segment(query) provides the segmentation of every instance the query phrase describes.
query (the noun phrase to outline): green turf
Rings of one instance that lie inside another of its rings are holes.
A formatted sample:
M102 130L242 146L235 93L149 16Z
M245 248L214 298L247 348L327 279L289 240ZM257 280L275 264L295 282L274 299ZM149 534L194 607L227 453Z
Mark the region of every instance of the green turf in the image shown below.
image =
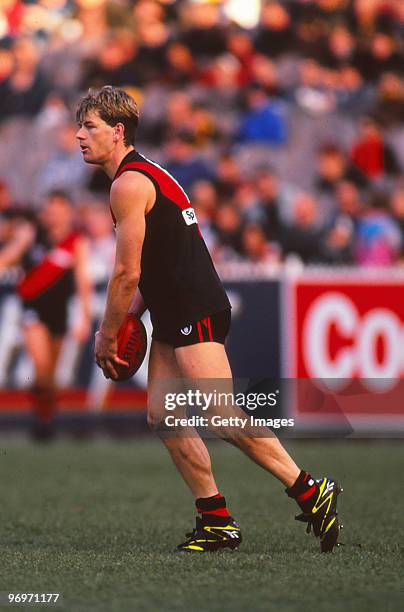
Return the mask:
M21 442L0 443L0 591L61 592L64 600L57 610L114 612L139 611L289 611L396 611L404 608L402 541L404 447L396 443L367 443L356 441L341 443L295 443L289 446L298 462L319 474L329 473L339 478L345 488L340 511L345 523L344 546L331 555L320 555L318 540L305 535L304 526L294 521L294 503L286 497L279 483L232 448L220 443L212 446L212 455L218 480L244 532L245 542L238 551L213 555L177 555L171 551L191 525L193 517L193 500L175 472L164 449L159 444L142 441L119 443L103 441L86 444L60 443L43 449ZM26 609L46 609L37 605Z

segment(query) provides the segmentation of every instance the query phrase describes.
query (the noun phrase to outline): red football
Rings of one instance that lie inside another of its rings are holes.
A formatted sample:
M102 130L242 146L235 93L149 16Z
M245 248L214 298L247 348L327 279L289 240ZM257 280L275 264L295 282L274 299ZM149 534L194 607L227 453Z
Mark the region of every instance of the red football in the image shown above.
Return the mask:
M128 362L130 366L115 365L118 375L117 381L121 381L129 379L137 372L144 360L147 348L147 336L145 327L141 320L136 315L128 313L126 316L120 328L118 335L118 357Z

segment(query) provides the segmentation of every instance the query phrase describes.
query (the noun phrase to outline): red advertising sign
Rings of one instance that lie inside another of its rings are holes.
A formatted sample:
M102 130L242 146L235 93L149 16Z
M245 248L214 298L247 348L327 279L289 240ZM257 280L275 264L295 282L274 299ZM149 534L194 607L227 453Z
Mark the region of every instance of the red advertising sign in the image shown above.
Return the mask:
M289 282L286 294L286 311L284 325L287 340L284 346L284 363L286 376L295 379L294 389L293 412L307 415L315 413L317 417L329 417L337 412L358 417L360 422L375 425L392 425L391 416L395 422L404 420L404 276L395 274L389 278L388 274L367 275L357 272L345 275L341 274L330 276L308 273ZM319 406L318 389L325 390ZM309 393L310 388L315 389L317 393Z

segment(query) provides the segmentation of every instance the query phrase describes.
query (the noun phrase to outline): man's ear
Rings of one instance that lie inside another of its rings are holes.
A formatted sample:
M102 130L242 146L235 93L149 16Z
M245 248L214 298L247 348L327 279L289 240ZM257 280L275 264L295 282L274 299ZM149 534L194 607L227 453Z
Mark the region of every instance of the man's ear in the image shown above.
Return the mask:
M123 140L124 136L124 125L121 123L117 123L114 127L114 134L113 138L114 142L118 142L118 141L121 137Z

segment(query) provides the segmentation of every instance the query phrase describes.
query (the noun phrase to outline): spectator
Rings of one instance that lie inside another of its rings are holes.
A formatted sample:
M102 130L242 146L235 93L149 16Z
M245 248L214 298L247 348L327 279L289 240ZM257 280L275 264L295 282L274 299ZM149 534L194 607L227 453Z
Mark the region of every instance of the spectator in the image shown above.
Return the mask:
M187 93L178 91L171 94L168 99L166 105L166 111L163 118L156 122L151 124L143 130L142 138L157 146L160 146L171 138L177 137L180 133L194 134L193 110L192 101Z
M219 159L217 163L216 170L215 184L219 197L223 199L231 199L235 194L238 188L241 184L241 170L234 156L229 153L224 153Z
M359 188L364 188L368 186L368 181L364 174L357 168L353 166L347 159L341 149L337 146L330 143L322 146L318 152L317 161L317 175L315 181L316 188L321 192L327 195L334 195L337 185L343 180L347 180L354 183Z
M185 190L190 192L194 183L199 180L211 180L213 177L213 173L206 162L197 155L194 136L188 132L181 132L169 140L166 147L167 153L166 168L179 182L183 186Z
M314 0L314 3L309 3L309 10L311 9L311 13L314 18L318 20L321 25L326 28L329 23L334 24L344 22L350 24L352 19L351 10L351 2L348 0Z
M247 215L247 219L260 225L267 240L272 241L277 240L279 236L280 223L279 216L279 184L277 178L272 170L267 168L262 168L255 174L254 181L258 198L255 206L248 211Z
M325 71L318 62L313 59L306 59L301 64L299 68L299 82L293 93L294 99L297 105L303 110L313 115L319 115L328 114L334 111L337 105L337 97L334 91L330 88L325 79Z
M393 150L385 140L379 126L376 121L369 117L365 117L361 123L359 137L353 144L351 152L351 159L355 167L359 169L369 180L376 181L384 178L389 175L394 176L400 172L400 166Z
M250 143L263 142L276 146L285 145L287 138L287 112L285 103L279 100L273 99L269 99L265 92L260 87L253 87L247 94L247 112L241 118L240 124L235 135L235 139L241 143Z
M222 136L219 125L213 113L204 105L199 103L195 103L192 108L192 119L195 138L195 142L198 147L202 147L210 143L219 141Z
M388 127L397 126L404 123L404 80L398 74L387 72L381 78L378 87L378 99L373 114L376 120L384 127Z
M138 0L133 7L133 17L135 26L144 26L146 27L155 23L164 21L165 13L163 5L161 3L154 0Z
M0 83L0 120L4 119L12 115L34 116L38 114L49 92L49 85L39 68L39 55L36 47L32 40L28 38L18 38L14 43L12 48L13 58L13 68L10 76Z
M282 95L283 93L279 80L279 75L275 63L263 55L255 54L252 60L250 70L251 68L251 74L252 84L264 90L267 95L271 96Z
M253 43L249 33L241 29L235 29L230 31L227 37L227 49L230 54L238 60L240 67L238 78L239 86L245 86L251 81L251 71L252 63L255 57Z
M229 202L221 205L218 209L215 217L214 228L218 241L218 245L213 252L214 259L218 262L222 262L232 260L237 260L242 253L242 234L243 228L242 217L239 211L233 204Z
M378 16L381 5L381 0L356 0L353 4L354 11L357 28L360 34L368 34L373 31L377 23Z
M322 62L329 67L334 68L339 68L352 63L355 56L356 44L355 39L351 32L345 25L339 24L333 28L327 40L327 52Z
M169 43L166 49L166 64L165 79L168 84L177 87L184 87L192 83L192 82L198 74L195 61L188 47L179 41L174 41Z
M274 244L269 243L265 234L261 226L257 224L249 224L244 229L242 235L242 241L243 255L250 261L254 263L278 264L280 260L279 248Z
M386 266L394 264L398 259L400 255L402 247L400 227L388 212L386 199L382 193L378 193L373 198L372 204L361 218L358 227L355 249L355 260L357 264L365 266Z
M345 215L339 215L331 229L325 234L321 243L321 258L325 263L337 265L349 265L353 263L354 259L353 253L355 236L354 229L354 225L349 217Z
M205 60L219 56L225 52L227 44L225 30L220 24L220 19L219 6L209 3L195 3L183 8L186 12L190 25L183 33L180 38L184 44L188 47L195 58Z
M167 66L166 59L166 54L169 41L169 31L167 25L159 21L148 24L139 24L137 28L137 32L140 42L136 59L136 65L141 66L143 74L147 75L147 81L152 82L159 79L160 75L164 73Z
M397 72L402 74L404 70L403 62L404 58L402 54L398 51L397 45L392 35L388 32L378 31L373 34L369 46L365 48L362 52L358 53L356 64L361 73L366 80L374 82L378 81L384 72Z
M81 27L81 40L83 43L86 55L91 54L96 55L102 47L102 44L108 34L110 23L112 19L112 15L108 8L107 0L76 0L77 17ZM117 10L117 4L113 8ZM118 16L115 14L115 18ZM116 27L116 22L114 18Z
M323 233L319 226L319 215L318 202L313 196L308 193L301 192L296 195L293 204L293 219L292 223L281 227L279 234L279 239L284 256L291 254L299 256L304 263L317 263L322 260L322 256L321 245L323 237Z
M365 83L359 71L353 65L345 65L338 70L338 82L336 90L336 96L338 108L352 117L357 118L361 117L364 113L369 112L374 104L374 93L371 87Z
M292 5L293 12L299 11L299 9L303 9L296 21L296 46L300 56L306 58L314 58L323 57L326 50L326 47L324 42L325 30L324 24L306 12L313 7L309 4L305 6L300 6Z
M191 202L196 211L199 225L206 223L210 224L213 220L218 206L218 198L216 189L212 181L204 180L198 180L193 186L191 194Z
M211 107L215 108L217 112L223 114L223 111L233 112L234 110L238 110L240 103L240 86L242 71L242 66L237 58L229 54L225 54L213 59L208 68L201 72L200 84L205 88L209 87L209 102ZM222 120L226 120L226 115L224 115Z
M76 134L77 130L76 124L69 122L59 129L57 139L57 148L42 168L36 180L36 188L37 194L41 197L54 190L65 191L71 195L84 187L88 176L89 171L85 164L82 163L82 156L80 151L77 146Z
M50 138L54 138L57 133L55 130L62 129L64 125L71 121L71 112L68 108L64 99L57 91L53 90L48 96L43 105L36 122L37 126L42 130L44 134L48 133Z
M342 180L336 187L335 195L336 195L337 208L338 214L342 214L344 216L349 217L355 229L356 228L360 217L364 209L364 205L361 198L361 193L357 186L353 182L346 180Z
M217 245L217 237L213 228L213 222L218 205L218 200L216 188L211 181L201 180L194 183L191 194L191 203L195 210L197 216L199 227L209 250L212 252Z
M280 2L275 1L271 1L264 4L260 22L254 41L255 48L258 52L273 58L275 58L286 53L291 53L294 49L294 32L291 25L291 20L286 6Z
M243 256L253 263L279 264L280 260L280 250L277 244L268 242L264 232L261 226L255 223L251 223L244 228L242 238Z
M134 38L130 32L121 31L112 33L107 38L98 56L89 63L86 69L83 80L83 88L96 87L100 87L107 83L114 86L131 85L139 85L144 81L146 76L144 70L144 66L136 59L137 47Z
M257 192L256 187L252 180L247 178L242 181L238 187L232 200L232 202L242 214L243 220L248 218L250 212L256 204L257 198Z
M324 232L321 243L321 259L326 263L336 265L349 265L354 263L354 249L361 217L364 210L364 205L362 199L362 195L357 186L352 182L343 179L336 187L335 193L336 201L336 208L333 216L330 217L330 222Z

